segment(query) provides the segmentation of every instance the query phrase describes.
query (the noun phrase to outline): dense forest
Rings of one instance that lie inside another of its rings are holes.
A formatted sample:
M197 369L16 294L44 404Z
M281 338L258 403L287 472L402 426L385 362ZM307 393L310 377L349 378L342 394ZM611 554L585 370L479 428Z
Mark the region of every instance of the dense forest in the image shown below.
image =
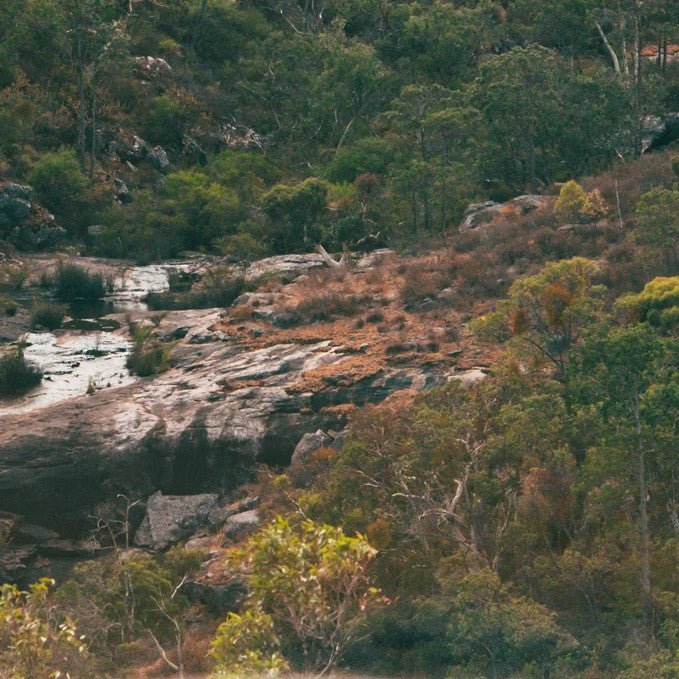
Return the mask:
M98 551L59 580L13 581L0 585L0 676L16 679L181 675L241 677L342 670L368 675L500 679L679 679L679 51L679 3L666 0L0 0L0 246L18 259L29 251L64 252L150 264L192 252L214 258L220 265L191 288L154 297L160 311L148 325L129 323L134 352L126 365L145 380L172 369L172 350L182 337L156 338L166 310L224 307L222 326L233 335L257 316L246 295L269 296L291 288L298 301L275 311L258 338L310 344L319 332L388 338L381 360L401 365L423 352L452 363L466 350L483 368L482 380L447 379L431 388L353 407L341 444L324 439L306 454L253 467L228 499L253 512L245 499L256 496L262 525L205 552L198 548L130 549L141 499L119 493L106 516L90 517ZM61 264L52 285L60 304L32 301L34 326L59 328L73 297L103 298L107 281ZM331 264L300 283L235 276L224 268L283 254L312 252L319 247ZM0 358L0 397L41 381L19 347ZM215 615L196 594L200 568L240 594L228 613ZM30 274L0 257L0 308L14 317ZM379 249L393 258L356 276L337 255ZM13 538L0 519L0 547Z
M642 147L644 117L679 110L674 44L678 10L671 0L607 2L599 0L476 2L273 2L85 0L5 2L1 14L0 131L3 174L29 182L72 239L85 239L92 224L102 226L88 244L94 253L150 259L175 255L181 250L210 248L240 257L303 250L319 242L334 248L378 232L391 241L412 242L456 224L469 201L485 199L502 200L600 170L616 158L633 158ZM660 46L655 57L641 56L646 45Z

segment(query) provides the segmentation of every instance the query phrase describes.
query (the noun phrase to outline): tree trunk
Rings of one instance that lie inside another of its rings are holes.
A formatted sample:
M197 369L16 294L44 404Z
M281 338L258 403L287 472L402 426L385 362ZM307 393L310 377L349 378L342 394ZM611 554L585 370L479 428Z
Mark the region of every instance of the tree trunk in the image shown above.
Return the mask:
M91 92L92 101L91 108L91 142L90 149L91 153L89 174L90 182L94 184L96 153L96 122L97 108L96 71L93 69L92 73L91 84L92 91Z
M201 5L199 13L193 29L191 40L191 46L195 49L198 39L200 35L207 10L209 0L201 0Z
M617 55L615 51L611 45L602 28L598 20L595 25L604 45L608 52L611 58L616 74L620 77L622 77L621 69L619 60Z
M86 115L85 110L86 106L85 85L85 73L84 54L80 30L76 28L77 32L77 68L78 90L79 101L78 120L78 156L81 168L84 172L85 166L85 143Z
M641 576L641 592L644 627L649 631L651 624L651 612L652 604L650 566L650 544L648 514L648 488L647 483L645 453L643 444L638 391L635 387L633 394L633 408L635 424L638 461L638 478L640 526Z

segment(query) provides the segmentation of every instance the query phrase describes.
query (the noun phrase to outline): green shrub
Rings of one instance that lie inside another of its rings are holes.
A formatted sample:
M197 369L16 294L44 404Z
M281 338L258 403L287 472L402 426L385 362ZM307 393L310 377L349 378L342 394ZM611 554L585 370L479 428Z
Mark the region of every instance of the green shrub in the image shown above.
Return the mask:
M49 598L49 586L55 583L50 580L44 579L29 586L28 591L20 591L15 585L7 584L0 586L0 676L17 678L46 679L56 677L92 676L87 669L88 658L86 645L68 617L58 614Z
M453 664L475 670L483 677L507 677L526 670L538 670L537 676L549 676L556 670L563 668L577 670L584 657L584 651L570 634L556 624L556 615L545 607L525 597L515 595L502 583L497 575L489 570L481 570L452 585L451 615L446 632L446 639Z
M166 94L156 98L146 116L146 137L151 143L173 146L180 145L189 120L189 112L181 101Z
M606 215L608 209L603 198L598 190L588 193L573 179L564 184L555 204L555 212L562 221L593 221Z
M22 264L11 262L0 264L0 289L16 291L21 289L29 275L27 267Z
M672 277L657 277L646 284L642 292L635 294L629 294L622 297L616 303L617 309L629 311L640 321L647 322L652 325L671 329L679 324L679 276Z
M300 251L306 249L311 245L321 242L324 229L323 224L327 215L327 204L330 184L313 176L295 185L277 184L262 197L263 209L268 219L267 236L274 250L279 253Z
M676 176L679 176L679 155L674 155L671 159L671 164L673 171Z
M25 359L22 350L19 350L6 354L0 358L0 396L10 396L20 394L35 387L40 384L42 377L42 372L37 368L29 364Z
M378 601L379 593L371 584L369 567L377 552L362 536L349 537L339 528L310 521L296 522L279 517L251 537L241 549L230 553L229 565L245 571L250 592L243 615L230 617L221 628L213 646L213 654L217 656L219 666L234 660L234 650L239 649L243 657L250 657L279 670L283 665L277 652L278 639L285 639L286 655L302 668L329 669L336 664L356 636L359 623Z
M167 347L157 346L149 348L134 349L128 358L126 364L128 369L133 373L141 377L151 376L166 371L169 367L169 351Z
M249 287L242 277L232 275L228 267L218 267L209 272L187 292L174 293L170 291L159 293L149 293L144 300L151 310L197 309L204 308L229 307L237 297Z
M170 366L169 359L172 346L160 343L154 336L150 329L132 325L131 330L133 341L133 348L126 362L127 368L133 373L141 377L149 376L165 372Z
M82 172L75 154L71 149L63 149L56 152L47 153L39 158L28 175L28 182L33 185L42 204L54 214L59 224L65 227L71 235L81 236L90 220L93 204L88 179Z
M635 237L638 242L651 248L665 253L669 261L677 262L677 245L679 241L679 189L665 189L657 187L644 194L639 201L636 208L637 227L635 231Z
M6 316L11 317L15 316L18 310L18 305L14 300L0 297L0 307L4 312Z
M236 678L246 676L264 676L273 677L288 669L288 664L280 654L280 641L275 631L273 619L260 609L247 610L241 615L231 612L219 628L216 636L211 644L210 655L215 662L214 675L220 678Z
M106 288L103 277L99 274L91 274L85 269L75 264L66 264L60 263L54 278L55 292L56 296L61 300L70 301L80 299L93 300L102 298L106 292Z
M41 327L51 331L60 328L67 313L67 308L65 305L47 301L35 301L31 311L31 327L34 329Z

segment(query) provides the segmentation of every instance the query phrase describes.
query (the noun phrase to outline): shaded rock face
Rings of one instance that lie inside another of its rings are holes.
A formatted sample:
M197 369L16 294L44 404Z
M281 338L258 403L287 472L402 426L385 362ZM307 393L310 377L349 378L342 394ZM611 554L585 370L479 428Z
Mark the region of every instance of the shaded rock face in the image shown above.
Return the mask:
M148 547L155 550L162 550L188 537L198 529L207 523L209 514L217 508L218 498L217 494L206 494L187 496L164 496L158 491L148 499L146 506L146 513L135 535L134 544L141 547Z
M346 424L346 413L336 405L377 403L401 388L421 389L443 383L445 375L426 372L421 368L384 369L354 382L334 379L312 392L304 389L304 376L311 371L340 365L351 354L327 340L308 344L281 344L250 350L209 329L219 320L219 311L200 313L200 320L174 348L175 367L166 373L26 412L5 412L0 422L0 508L20 514L27 521L45 526L68 538L82 535L91 527L95 507L122 493L134 500L145 499L158 490L170 495L224 494L251 479L256 462L280 466L288 464L299 441L307 432L341 430ZM189 341L197 334L208 337L205 344L194 345ZM187 316L177 316L177 322L186 322Z
M644 153L659 149L679 139L679 113L668 113L662 118L658 116L647 116L642 119L641 124L642 135L641 144L641 152Z
M34 202L34 193L32 187L8 182L0 185L0 237L4 238L21 250L34 250L51 246L61 241L66 235L66 231L56 224L52 215Z

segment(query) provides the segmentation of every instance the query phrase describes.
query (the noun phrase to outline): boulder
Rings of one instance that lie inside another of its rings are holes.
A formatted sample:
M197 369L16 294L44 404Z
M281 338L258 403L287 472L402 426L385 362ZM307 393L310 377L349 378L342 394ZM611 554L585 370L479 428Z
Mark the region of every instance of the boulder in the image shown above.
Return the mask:
M395 251L387 248L381 248L368 253L362 256L356 263L356 268L359 270L366 270L372 268L387 259L396 255Z
M160 146L156 146L149 150L147 156L147 160L154 168L160 172L163 172L170 164L168 156L165 150Z
M132 195L130 190L127 185L122 179L116 178L114 181L114 187L113 191L114 197L120 204L125 205L132 203Z
M291 461L291 467L300 467L304 465L310 455L317 450L330 445L333 441L324 431L319 429L316 432L304 434L294 450Z
M156 492L148 499L146 507L146 514L135 535L134 544L141 547L148 547L155 550L161 550L189 537L199 528L207 523L208 516L217 506L218 498L217 494L206 494L183 496L165 496L160 492Z
M248 281L254 281L263 277L276 276L280 276L288 280L293 280L313 269L320 268L325 266L322 256L316 253L303 254L279 255L260 260L252 263L245 272L245 279Z
M230 516L227 520L223 529L223 535L230 540L234 540L250 533L254 532L261 522L261 518L257 509L252 509Z
M242 500L232 503L224 507L219 507L210 512L208 519L208 523L214 528L220 527L225 524L228 519L233 515L248 511L255 508L259 502L259 496L250 496Z
M641 145L641 152L643 153L655 150L663 147L678 139L679 139L679 113L669 113L662 117L650 115L642 118L641 125L642 134Z
M459 226L460 232L468 231L488 222L492 219L500 208L500 204L493 201L486 201L486 202L471 204L466 208L462 221Z
M155 76L168 76L172 75L172 68L165 59L159 57L145 56L134 57L137 66L143 73Z
M58 540L59 536L56 532L38 525L21 522L16 528L13 535L13 542L16 544L39 544L48 542Z
M469 205L466 210L459 226L459 231L463 232L485 226L493 222L498 213L509 216L521 216L548 205L553 199L549 196L527 194L516 197L504 203L489 201Z

